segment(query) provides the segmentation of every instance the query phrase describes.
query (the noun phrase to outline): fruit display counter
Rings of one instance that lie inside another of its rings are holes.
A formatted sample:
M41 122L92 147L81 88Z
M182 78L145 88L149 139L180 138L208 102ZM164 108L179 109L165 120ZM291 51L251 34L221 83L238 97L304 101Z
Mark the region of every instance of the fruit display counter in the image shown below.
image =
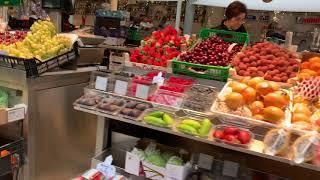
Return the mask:
M318 171L319 152L319 134L315 131L309 131L293 127L292 117L292 90L281 87L281 83L272 82L259 77L255 78L229 81L223 88L207 85L202 85L203 80L187 77L167 74L163 81L155 81L161 73L156 76L154 72L143 74L130 73L114 74L95 72L90 84L84 91L84 95L74 103L74 109L109 119L167 133L224 148L288 164ZM123 84L113 79L120 79L119 76L125 76L130 80ZM102 76L106 82L101 90L100 85ZM153 83L147 82L149 77L153 77ZM135 93L129 92L133 85L135 89ZM118 91L120 83L124 91ZM194 106L189 105L197 101L198 105ZM168 83L174 84L163 88ZM157 99L152 97L158 96L162 97ZM201 98L207 100L201 102ZM164 92L159 95L159 91Z

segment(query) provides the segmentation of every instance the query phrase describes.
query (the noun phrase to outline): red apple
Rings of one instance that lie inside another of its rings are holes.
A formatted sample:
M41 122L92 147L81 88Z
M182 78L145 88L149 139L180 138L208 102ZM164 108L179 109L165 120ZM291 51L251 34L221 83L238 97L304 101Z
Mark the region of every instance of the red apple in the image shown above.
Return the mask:
M215 130L213 134L213 137L221 139L224 139L224 132L221 130Z
M250 142L251 138L251 134L249 132L245 131L239 131L238 136L238 140L243 144L248 144Z
M224 132L228 135L236 135L238 133L239 129L236 127L226 127L224 130Z
M233 142L238 138L234 135L228 134L224 136L224 138L225 140L231 142Z

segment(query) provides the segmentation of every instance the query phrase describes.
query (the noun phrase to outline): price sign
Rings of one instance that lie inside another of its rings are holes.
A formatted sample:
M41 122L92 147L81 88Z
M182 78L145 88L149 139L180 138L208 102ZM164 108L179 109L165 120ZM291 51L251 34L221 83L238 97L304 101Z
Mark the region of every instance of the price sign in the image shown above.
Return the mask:
M199 156L198 163L199 167L200 167L207 170L211 170L213 161L213 158L214 160L213 156L212 156L205 154L200 153Z
M223 166L223 170L222 174L225 176L227 176L235 178L239 175L238 174L239 164L231 161L224 161Z
M122 95L126 95L127 93L128 86L128 82L119 80L116 80L114 92L117 94Z
M135 97L143 99L147 99L149 94L149 86L140 84L137 84L137 88L136 90Z
M106 91L108 83L108 78L99 76L96 77L95 89L99 90Z

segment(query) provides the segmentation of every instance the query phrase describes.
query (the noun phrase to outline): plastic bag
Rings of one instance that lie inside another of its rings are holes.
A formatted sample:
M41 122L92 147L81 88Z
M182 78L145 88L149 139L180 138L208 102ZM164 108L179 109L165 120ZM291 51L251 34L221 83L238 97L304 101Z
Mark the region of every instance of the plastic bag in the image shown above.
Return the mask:
M0 108L7 108L8 106L8 92L4 89L0 88Z

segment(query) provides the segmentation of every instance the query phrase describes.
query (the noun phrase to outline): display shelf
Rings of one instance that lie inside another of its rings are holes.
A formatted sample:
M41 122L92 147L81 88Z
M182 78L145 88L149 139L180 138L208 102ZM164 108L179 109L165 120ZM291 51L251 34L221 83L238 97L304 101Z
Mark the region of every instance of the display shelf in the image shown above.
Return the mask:
M138 126L166 133L182 137L201 142L228 149L260 157L269 159L280 162L305 168L317 171L320 171L320 168L314 165L305 163L299 164L293 164L292 161L283 157L275 156L268 155L263 153L263 149L264 145L262 141L257 140L253 140L253 142L249 145L248 149L217 142L214 141L212 137L210 137L207 139L192 136L177 132L170 129L163 128L157 127L143 123L144 122L134 121L121 117L118 116L101 113L96 111L74 106L74 109L80 111L96 115L102 117L127 123Z

